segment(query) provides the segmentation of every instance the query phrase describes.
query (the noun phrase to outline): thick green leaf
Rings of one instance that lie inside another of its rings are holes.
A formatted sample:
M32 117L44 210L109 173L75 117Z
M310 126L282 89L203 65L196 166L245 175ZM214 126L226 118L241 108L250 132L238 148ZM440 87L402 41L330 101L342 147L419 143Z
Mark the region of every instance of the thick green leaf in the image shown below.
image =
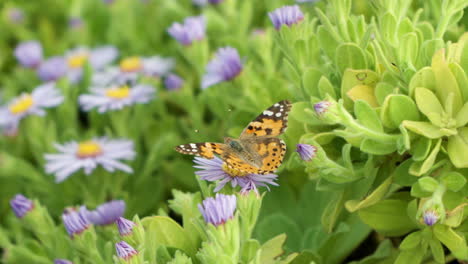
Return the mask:
M407 203L406 201L398 200L392 200L384 200L374 205L359 210L359 215L362 221L368 225L375 229L379 232L389 236L399 236L408 232L417 226L411 221L406 213Z
M366 58L363 50L359 46L354 43L343 43L337 47L336 51L335 60L336 64L341 72L344 72L347 68L354 69L366 69L367 65Z
M457 233L451 228L447 226L439 224L436 224L433 229L433 232L436 238L446 246L451 252L455 257L464 260L468 260L468 247L466 243L465 237Z
M450 93L454 93L453 110L456 114L460 110L463 104L462 101L463 98L456 79L450 70L447 64L445 57L445 50L441 49L434 54L431 66L434 73L435 78L436 82L436 93L441 102L445 102Z
M359 122L366 127L372 130L380 132L383 132L383 128L379 118L376 112L366 101L359 100L355 102L354 107L354 112Z
M347 95L349 91L358 85L363 85L373 87L375 86L379 79L378 74L370 70L359 70L347 69L344 73L342 80L341 87L341 97L344 101L345 107L349 110L353 109L352 107L353 103L351 99Z
M444 112L444 110L439 100L433 92L428 89L420 87L418 87L415 91L415 95L416 103L420 111L427 116L431 113L437 113L442 115Z
M432 150L428 157L424 161L416 162L413 163L410 168L410 173L417 176L420 176L425 173L429 171L432 167L439 152L442 140L440 139L439 139Z
M449 156L452 163L458 168L468 168L468 159L465 157L468 157L468 127L463 127L458 130L459 134L450 137L448 141L447 150Z
M418 264L422 262L423 258L426 253L427 249L423 249L423 247L421 246L417 246L417 247L411 250L407 250L401 251L400 252L395 262L395 264L410 264L408 263L414 264Z
M459 64L451 62L453 63L449 63L449 67L457 82L463 97L463 101L466 102L468 101L468 75L467 70L464 71L462 67ZM465 44L465 50L468 45Z
M381 110L380 114L382 121L387 127L391 128L395 128L399 127L401 123L405 120L414 121L420 121L420 115L416 105L414 101L409 97L405 95L393 94L388 96L385 100Z
M463 106L457 114L455 118L456 120L456 126L458 127L462 127L468 124L468 102L463 105Z
M419 87L423 87L428 89L432 91L435 91L435 78L434 73L430 67L425 67L421 69L412 77L412 78L409 85L409 95L413 97L416 88Z
M409 130L413 132L424 136L431 139L436 139L444 136L448 136L455 135L456 131L447 129L443 130L436 126L428 122L416 121L411 121L405 120L402 124Z
M394 90L395 87L392 85L388 83L384 82L379 82L376 86L374 90L375 92L375 96L379 105L382 105L388 96L390 96Z
M302 78L302 82L306 91L310 97L311 96L318 97L319 95L319 80L321 79L322 75L322 74L319 70L315 68L309 67L310 68L306 68L303 72Z
M439 184L439 182L435 179L431 177L427 176L424 176L426 177L423 177L418 180L419 184L424 191L429 192L433 192L438 188Z
M399 247L402 250L407 250L412 249L419 245L421 243L422 235L422 231L417 231L410 234L404 238Z
M327 95L331 97L336 100L337 100L337 97L336 92L333 85L326 76L322 76L319 81L318 83L318 87L319 93L321 98L326 98L327 96Z
M442 264L445 263L445 257L444 250L441 244L438 240L434 239L432 239L429 241L429 245L431 250L432 255L437 262Z
M313 105L307 102L296 102L298 103L294 103L289 115L289 117L294 119L300 122L305 124L316 125L322 125L323 123L317 116L313 110L312 111Z
M274 259L284 253L283 249L283 245L286 240L286 236L285 234L281 234L271 239L264 243L261 247L261 263L274 263Z
M246 263L247 263L255 257L257 253L260 248L260 244L257 240L251 239L249 239L244 243L242 248L241 251L241 257L243 262ZM262 257L264 253L264 251L263 250L262 253Z
M418 180L418 178L413 175L410 174L409 171L410 166L413 162L410 158L402 163L397 167L393 173L394 182L402 186L410 186Z
M375 204L385 197L393 181L393 177L390 177L381 184L369 195L364 199L362 200L350 200L345 203L345 206L347 210L351 212L355 212L355 211Z
M392 153L396 151L397 149L397 145L392 143L389 144L369 139L363 139L360 145L360 150L364 152L376 155L384 155Z

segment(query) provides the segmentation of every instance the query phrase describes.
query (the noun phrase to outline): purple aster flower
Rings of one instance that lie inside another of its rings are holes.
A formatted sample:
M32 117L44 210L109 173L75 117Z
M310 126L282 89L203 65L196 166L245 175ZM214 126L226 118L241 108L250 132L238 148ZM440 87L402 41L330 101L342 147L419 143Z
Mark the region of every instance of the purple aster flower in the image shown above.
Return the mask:
M90 51L89 60L89 62L92 66L94 70L100 70L111 63L118 57L119 53L118 49L116 47L109 45L105 45L107 46L102 46L95 48Z
M205 38L205 20L203 16L196 16L194 17L189 17L185 19L183 24L181 24L176 22L171 25L168 29L168 33L176 40L183 45L191 45L193 41L199 41Z
M30 41L26 42L23 42L18 45L17 46L14 51L14 54L17 59L22 66L29 68L36 68L41 62L43 57L43 53L41 44L39 42L35 41Z
M24 196L20 194L16 194L14 198L10 200L10 204L12 209L16 216L16 217L21 218L23 217L30 211L34 208L34 206L33 202Z
M309 161L313 159L316 155L317 149L315 146L307 144L297 144L297 148L296 150L299 154L302 160L307 161Z
M203 180L214 182L220 180L214 191L217 192L223 188L229 181L232 187L240 186L242 188L242 192L253 189L256 190L257 186L261 186L265 187L269 189L268 185L278 186L278 184L274 181L279 177L275 174L270 174L262 175L258 174L234 175L228 171L224 170L223 166L223 162L220 158L216 157L212 159L207 159L198 157L194 157L194 161L196 164L194 167L200 170L195 173Z
M233 218L237 200L235 195L226 195L217 193L215 198L209 197L202 201L203 204L198 204L198 207L205 220L205 222L210 223L216 226L222 225L229 219Z
M426 225L431 226L435 224L439 219L439 216L437 212L433 210L426 210L423 215L423 220Z
M132 234L134 226L136 225L134 222L129 220L122 217L119 217L115 222L118 228L119 234L122 236L124 236Z
M68 69L66 60L62 57L52 57L47 60L41 63L38 69L37 73L40 79L44 81L45 82L54 81L62 77L67 73L67 69Z
M65 259L55 259L54 262L54 264L72 264L74 263L70 261Z
M7 16L10 22L15 24L19 24L23 22L24 20L24 14L23 10L19 8L13 7L14 8L9 8L7 11Z
M84 206L80 208L80 212L82 212L90 222L96 225L106 225L114 223L118 219L122 216L125 210L125 202L122 200L115 200L99 205L96 209L91 211L87 210Z
M317 115L321 115L325 113L329 108L332 104L331 102L327 101L321 101L321 102L314 104L314 109Z
M204 89L208 87L221 82L230 80L234 78L239 75L242 70L243 66L238 52L235 48L229 47L219 48L216 53L215 58L210 61L207 66L207 73L203 76L202 83L202 88Z
M134 248L124 241L121 241L117 243L116 242L115 246L117 254L118 257L127 260L129 259L138 253Z
M209 0L192 0L192 2L194 5L202 7L203 6L207 5L208 1Z
M286 25L289 27L293 24L295 24L303 20L304 16L298 5L295 5L291 6L284 6L273 11L268 13L269 17L273 24L275 28L275 29L279 30L280 29L282 25Z
M208 3L214 4L218 4L224 1L225 0L207 0L210 2Z
M62 219L66 230L69 235L73 238L74 236L79 234L86 230L90 225L90 223L84 214L82 210L78 211L74 209L66 209L64 213L62 215Z
M183 84L184 80L177 75L172 73L168 75L167 76L164 81L164 86L165 84L166 89L171 90L177 90L181 88Z

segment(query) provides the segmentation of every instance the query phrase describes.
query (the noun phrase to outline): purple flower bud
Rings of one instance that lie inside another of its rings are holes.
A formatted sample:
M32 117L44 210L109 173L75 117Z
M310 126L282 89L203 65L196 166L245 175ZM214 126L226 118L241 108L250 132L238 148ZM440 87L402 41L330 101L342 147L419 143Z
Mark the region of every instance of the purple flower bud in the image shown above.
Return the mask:
M14 8L9 8L7 11L7 16L10 22L15 24L19 24L23 22L24 20L24 14L23 10L19 8L13 7Z
M65 259L55 259L54 262L54 264L72 264L74 263L70 261Z
M209 3L217 5L215 4L219 4L225 0L207 0L209 1Z
M215 58L210 61L207 66L207 73L203 77L202 84L202 88L206 88L213 85L221 82L230 80L234 78L242 72L243 66L239 54L235 48L229 47L219 48L215 55Z
M314 109L317 115L321 115L325 113L332 104L331 102L327 101L321 101L321 102L314 104Z
M67 70L67 63L64 58L60 57L52 57L47 60L41 63L39 67L37 72L40 79L46 82L53 81L54 81L62 77L66 74Z
M24 196L20 194L16 194L14 198L10 200L10 204L12 209L16 216L16 217L21 218L34 208L34 205L32 201L28 199Z
M439 219L439 217L438 213L434 210L426 210L423 215L423 219L425 224L429 226L431 226L435 224Z
M89 221L88 220L81 210L79 211L74 210L76 209L66 209L64 213L62 215L62 219L67 232L72 238L86 230L90 225Z
M205 38L205 20L203 16L198 16L194 17L189 17L184 20L184 24L177 23L173 23L168 29L168 33L180 43L183 45L190 45L194 41L199 41Z
M273 24L275 28L275 29L279 30L280 29L282 25L286 25L289 27L293 24L295 24L303 20L304 16L298 5L295 5L291 6L284 6L273 11L268 13L269 17Z
M122 217L119 217L115 222L118 228L120 236L124 236L132 234L134 226L137 225L132 221L128 220Z
M90 211L83 207L80 209L86 217L90 222L96 225L106 225L114 223L119 217L122 217L125 210L125 202L122 200L114 200L100 205L94 210Z
M199 204L198 203L198 207L205 220L205 222L210 223L216 226L223 224L234 216L234 212L236 208L236 195L226 195L217 193L215 198L211 197L207 198L203 201L203 205Z
M77 17L71 17L69 20L69 27L73 29L78 29L82 27L84 23L82 19L83 18Z
M181 88L183 84L183 79L181 78L177 75L173 74L168 74L164 81L165 87L169 90L177 90Z
M43 57L43 53L41 44L39 42L35 41L29 41L27 42L23 42L18 45L17 46L14 51L14 54L17 59L22 66L29 68L34 68L38 66L41 62Z
M123 241L116 243L115 246L117 254L118 257L127 260L129 259L138 253L134 248L124 241Z
M297 148L296 150L299 154L302 160L306 161L310 161L311 160L316 156L317 148L314 146L307 144L297 144Z

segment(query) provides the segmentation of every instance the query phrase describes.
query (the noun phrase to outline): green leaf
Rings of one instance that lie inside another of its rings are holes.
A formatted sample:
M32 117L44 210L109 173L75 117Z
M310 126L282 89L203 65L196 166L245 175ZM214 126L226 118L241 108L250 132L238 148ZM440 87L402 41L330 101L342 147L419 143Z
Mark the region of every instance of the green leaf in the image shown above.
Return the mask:
M144 227L146 231L147 245L147 250L151 251L151 250L155 251L161 244L167 247L173 247L182 250L190 256L194 256L196 252L196 247L192 244L191 240L188 236L184 229L177 223L169 217L161 216L154 216L150 217L145 217L141 222ZM147 242L151 241L151 243Z
M435 53L433 57L431 66L434 73L435 78L436 82L436 93L441 102L445 102L450 93L454 93L453 110L456 113L461 109L462 105L462 96L456 80L454 76L450 70L445 59L445 50L441 49Z
M327 96L327 95L331 97L336 100L337 98L337 96L334 87L327 77L326 76L322 76L319 81L318 83L318 87L319 93L321 98L326 98Z
M468 102L463 105L463 106L457 114L455 118L456 120L456 125L457 127L461 127L465 126L468 122Z
M394 178L390 177L387 179L381 184L369 195L364 199L362 200L350 200L345 203L345 205L346 209L350 212L354 212L358 210L375 204L385 197L386 193L387 194L393 180L393 179Z
M432 150L428 157L424 161L420 162L415 162L411 165L410 169L410 173L414 175L419 176L429 171L432 167L439 152L442 140L440 139L439 139Z
M415 103L411 98L405 95L393 94L388 96L385 100L381 110L380 114L382 121L387 127L391 128L395 128L399 127L401 123L405 120L416 121L420 120L420 115Z
M453 63L449 63L449 67L457 82L463 97L462 100L464 102L468 101L468 75L467 70L463 70L463 69L459 64L452 62ZM468 45L466 43L465 45L465 50Z
M412 159L416 161L421 161L425 159L430 152L432 144L432 140L424 137L419 137L415 142L410 150L411 156L412 154Z
M298 103L294 103L290 112L289 117L294 119L302 123L312 125L322 125L323 123L317 116L313 110L312 111L313 106L310 103L306 102L296 102Z
M339 69L340 73L345 71L347 69L367 69L367 64L364 52L359 46L354 43L343 43L337 47L335 57L335 62Z
M427 176L424 176L426 177L423 177L418 180L419 184L424 191L429 192L433 192L438 188L439 184L439 182L435 179L431 177Z
M399 53L401 61L404 61L413 65L416 63L416 60L419 53L419 42L416 33L412 32L404 35L403 36L400 41L399 48Z
M468 157L468 127L463 127L458 130L458 135L451 136L448 141L447 150L449 156L451 161L455 167L460 168L468 168L468 159L465 158Z
M341 97L344 101L344 104L347 109L352 109L353 102L347 95L349 91L358 85L364 85L368 86L373 87L375 86L379 79L378 74L370 70L359 70L347 69L344 73L342 80L341 87Z
M466 177L461 174L457 172L452 171L442 176L440 180L447 188L449 190L454 191L452 192L457 192L463 188L467 181Z
M251 239L249 239L243 244L242 249L241 257L243 263L247 263L255 257L257 253L260 248L260 244L257 240ZM262 253L262 257L264 253L264 251L263 250Z
M299 250L300 244L301 232L296 222L292 219L280 213L276 213L261 219L257 227L257 234L260 241L265 241L269 239L273 236L285 233L289 234L288 235L288 239L285 245L285 248L290 251L295 251Z
M413 97L416 88L419 87L423 87L428 89L432 91L435 91L435 78L434 73L430 67L425 67L421 69L412 77L412 78L409 85L409 95Z
M429 245L431 250L432 256L433 256L435 261L439 263L445 263L445 256L443 248L441 244L438 240L434 239L432 239L429 241Z
M436 139L445 136L455 135L457 131L449 130L443 130L436 126L428 122L416 121L412 121L406 120L401 124L403 124L405 128L413 132L431 139Z
M357 100L354 105L354 112L359 122L366 127L372 130L380 132L383 132L383 128L380 120L375 110L365 101L361 100Z
M397 145L393 143L384 143L366 138L366 139L362 140L360 146L360 150L364 152L376 155L384 155L392 153L396 151L397 149Z
M417 264L421 263L425 254L426 254L427 248L423 249L423 247L421 246L417 246L417 247L411 250L407 250L401 251L400 252L395 262L395 264L409 264L409 263L413 264Z
M363 222L375 229L379 232L389 236L399 236L408 232L416 227L406 214L407 202L400 200L392 200L384 200L374 205L359 210L359 216Z
M422 235L422 231L417 231L410 234L404 238L399 247L402 250L407 250L412 249L419 245L421 243Z
M318 87L319 81L322 77L322 73L317 69L316 68L308 67L303 71L302 80L305 89L309 96L319 97L319 91Z
M379 105L382 105L387 98L387 97L391 95L394 90L395 87L392 85L388 83L384 82L379 82L376 86L374 90L375 90L375 96Z
M433 194L430 192L426 191L422 189L422 188L418 181L417 183L413 184L411 188L411 194L412 196L420 198L427 197L431 196Z
M325 52L328 57L332 59L335 58L335 55L337 47L339 43L333 37L329 31L322 25L321 24L318 28L317 33L318 41L320 46Z
M411 159L407 159L409 160L406 160L397 167L393 173L394 182L399 185L404 186L410 186L418 180L418 178L413 175L409 174L409 170L410 166L413 162Z
M433 232L436 238L446 246L456 258L464 260L468 260L468 248L466 242L465 237L458 234L451 228L447 226L439 224L436 224L433 228Z
M377 100L375 96L374 88L370 86L366 85L356 85L346 93L347 96L354 101L362 100L367 102L373 107L377 107L378 105Z
M418 87L415 91L415 95L416 103L420 111L427 116L431 113L437 113L442 115L444 112L443 108L439 100L433 92L428 89L420 87Z
M259 263L275 263L274 259L284 253L283 249L283 245L286 240L286 236L285 234L281 234L264 243L261 247L261 262Z

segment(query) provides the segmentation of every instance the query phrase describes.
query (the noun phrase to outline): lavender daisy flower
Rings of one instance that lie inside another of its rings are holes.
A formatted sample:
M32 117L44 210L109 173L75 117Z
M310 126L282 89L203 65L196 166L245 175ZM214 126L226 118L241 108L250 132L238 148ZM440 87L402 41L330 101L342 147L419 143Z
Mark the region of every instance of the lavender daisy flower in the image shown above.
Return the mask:
M54 174L57 183L61 182L80 169L84 169L85 174L88 175L99 165L109 172L113 172L119 170L129 173L133 172L132 168L118 160L133 160L136 154L134 150L133 142L129 140L113 140L102 137L79 143L75 141L68 142L64 144L55 144L55 148L61 152L57 154L45 154L46 163L45 167L46 173Z
M33 202L21 194L17 194L14 198L10 200L10 205L12 209L16 216L16 217L21 218L23 217L34 208L34 206Z
M199 210L203 216L206 223L210 223L214 225L214 226L218 226L224 224L228 220L233 218L237 200L235 195L226 195L217 193L215 198L211 197L206 198L202 203L198 205Z
M45 61L40 64L37 73L40 79L44 81L45 82L55 81L62 77L66 75L68 69L66 60L62 57L51 57Z
M173 68L175 64L174 60L171 58L165 58L157 56L147 57L146 58L140 57L130 57L123 59L120 63L120 69L122 73L141 73L144 75L152 77L159 77L167 75Z
M17 46L14 51L14 55L21 65L27 68L34 68L38 67L41 62L43 58L43 54L42 47L40 43L36 41L30 41L26 42L23 42L18 45Z
M296 150L299 154L302 160L307 161L309 161L313 159L316 155L317 149L315 146L307 144L297 144L297 148Z
M269 17L273 24L276 30L280 29L282 25L285 25L289 27L292 25L297 23L303 20L304 16L302 12L299 7L300 6L294 5L292 6L284 6L273 11L268 13Z
M219 4L225 0L208 0L210 4Z
M109 202L101 204L94 210L90 211L83 206L79 209L91 223L97 225L106 225L114 223L117 220L124 214L126 203L122 200L114 200Z
M54 262L54 264L72 264L74 263L70 261L65 259L55 259Z
M423 215L423 220L425 224L429 226L433 226L439 219L439 217L438 213L434 210L426 210Z
M195 41L199 41L205 38L205 20L203 16L197 16L193 17L189 17L185 19L183 24L178 23L174 23L169 27L168 32L173 38L183 45L191 45Z
M239 75L242 70L243 66L239 55L236 49L229 47L219 48L216 53L215 58L210 61L207 66L207 73L203 77L201 86L204 89L208 87L221 82L230 80L234 78Z
M79 29L83 27L84 23L82 18L80 17L71 17L69 20L69 27L72 29Z
M181 88L184 82L182 78L175 74L170 74L165 78L164 83L166 89L171 90L177 90Z
M68 64L68 68L67 75L69 79L72 83L76 83L82 79L83 71L83 67L85 63L89 61L90 65L92 66L93 70L99 71L112 62L116 59L118 55L118 51L115 47L111 46L103 46L91 50L86 47L79 47L75 49L68 51L65 55Z
M118 257L123 259L128 260L138 253L134 248L124 241L121 241L117 243L116 242L115 246L117 254Z
M133 231L133 229L136 224L132 221L126 219L122 217L119 217L115 222L118 228L118 230L120 235L123 236L131 235Z
M96 107L99 113L103 113L112 110L118 110L130 105L147 103L154 98L155 90L151 85L139 84L131 86L130 84L118 85L105 86L96 86L91 89L92 94L79 95L79 101L81 108L85 111L89 111Z
M6 106L0 107L0 127L12 131L16 131L18 127L20 120L29 115L45 116L46 112L45 109L57 106L63 102L64 98L52 82L38 86L31 94L25 93L14 99Z
M194 167L201 170L196 172L196 175L200 176L201 179L211 182L219 181L213 192L217 192L223 188L226 184L230 182L232 187L240 186L242 192L253 189L256 189L257 186L261 186L265 187L269 189L268 185L278 186L278 184L274 181L279 177L275 174L269 174L263 175L255 174L235 175L231 172L224 169L223 162L220 158L216 157L212 159L207 159L199 157L195 157L193 161L197 164Z
M74 236L79 234L86 230L90 225L90 223L86 217L81 211L77 211L73 209L66 209L64 213L62 215L62 219L66 230L69 235L69 236L73 238Z
M89 60L89 62L93 68L93 70L98 71L103 69L108 65L115 61L119 55L119 52L117 48L113 46L109 45L105 45L105 46L96 47L90 51Z

